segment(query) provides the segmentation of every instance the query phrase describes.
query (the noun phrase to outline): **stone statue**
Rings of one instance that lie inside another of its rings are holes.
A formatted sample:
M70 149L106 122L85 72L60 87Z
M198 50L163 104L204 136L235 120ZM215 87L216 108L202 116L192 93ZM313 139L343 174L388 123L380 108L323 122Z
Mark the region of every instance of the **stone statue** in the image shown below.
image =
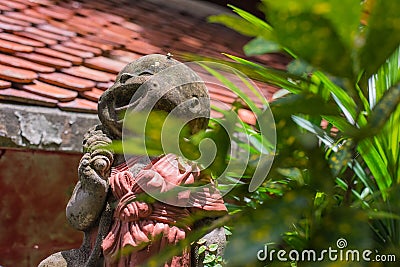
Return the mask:
M138 266L167 246L173 245L185 238L190 231L226 213L226 209L219 193L213 185L210 177L202 172L196 164L184 160L173 154L161 155L157 157L133 156L128 159L123 155L117 154L104 147L114 140L121 139L123 130L121 115L128 110L141 111L156 110L174 114L182 118L190 115L189 128L193 134L207 127L210 107L206 86L201 82L187 83L185 79L199 78L190 68L168 56L158 55L148 55L128 64L119 74L114 85L104 92L99 101L98 112L101 124L91 128L84 137L83 147L84 153L79 165L78 172L79 178L65 212L69 223L76 229L84 232L84 239L81 248L54 253L40 263L38 267L55 266ZM145 195L149 192L165 193L172 192L175 187L193 184L200 182L212 185L193 192L182 191L170 197L171 202L137 200L138 196ZM162 266L202 266L202 261L194 245L168 261ZM224 228L218 228L207 234L204 238L208 244L217 243L220 255L225 244ZM191 219L193 214L202 214L202 219L194 223ZM156 79L152 79L165 70L170 72Z

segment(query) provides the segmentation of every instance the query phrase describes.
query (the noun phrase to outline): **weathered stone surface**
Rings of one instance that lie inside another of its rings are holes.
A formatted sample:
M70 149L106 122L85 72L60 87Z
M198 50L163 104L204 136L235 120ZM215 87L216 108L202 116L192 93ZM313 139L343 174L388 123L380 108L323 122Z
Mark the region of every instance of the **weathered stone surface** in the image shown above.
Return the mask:
M50 108L42 107L26 106L0 103L0 147L7 148L21 148L38 149L52 151L82 152L82 142L84 133L92 126L99 123L99 121L96 115L88 114L66 112Z

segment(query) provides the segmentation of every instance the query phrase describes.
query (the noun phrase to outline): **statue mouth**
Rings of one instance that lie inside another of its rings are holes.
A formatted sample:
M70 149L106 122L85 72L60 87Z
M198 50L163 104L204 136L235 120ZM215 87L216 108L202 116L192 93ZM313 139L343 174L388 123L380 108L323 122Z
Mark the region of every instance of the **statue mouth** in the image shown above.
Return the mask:
M123 74L121 78L121 82L117 87L113 88L114 92L114 104L115 118L118 123L122 122L126 113L128 109L131 110L138 106L141 102L146 96L147 92L146 88L140 87L147 82L151 77L150 75L142 75L136 76L129 74Z
M124 105L116 107L115 108L115 113L117 118L118 118L117 122L122 122L128 109L131 110L138 106L141 101L142 99L143 101L143 96L139 96L139 94L134 94L134 99L129 100L129 102Z

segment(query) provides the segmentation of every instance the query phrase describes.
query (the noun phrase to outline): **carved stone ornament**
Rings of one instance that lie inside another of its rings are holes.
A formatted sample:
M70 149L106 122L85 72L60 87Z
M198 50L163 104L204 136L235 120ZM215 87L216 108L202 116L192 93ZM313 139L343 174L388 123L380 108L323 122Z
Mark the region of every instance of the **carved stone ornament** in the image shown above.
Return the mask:
M40 263L38 267L85 266L138 266L167 247L175 244L186 237L191 231L227 213L220 193L213 185L211 178L202 172L197 165L173 154L161 155L157 157L135 156L127 158L104 147L114 140L121 140L123 135L123 122L122 115L129 110L136 112L156 110L174 114L188 122L191 132L195 133L207 127L210 108L208 93L203 82L186 82L192 80L199 81L197 74L183 64L173 59L170 55L165 56L156 54L142 57L127 65L119 74L114 85L104 92L99 101L98 112L101 124L90 129L84 137L83 146L84 153L78 168L78 181L66 208L66 215L70 224L76 229L84 232L84 239L81 248L54 253ZM182 192L169 196L169 202L137 200L140 196L144 196L149 192L162 193L172 193L175 187L193 184L201 181L212 185L192 194ZM180 255L175 256L162 266L202 266L202 259L197 253L198 247L194 246L184 249ZM218 251L220 255L225 244L224 230L220 228L212 231L204 237L206 244L218 244ZM203 214L203 219L193 223L192 214Z

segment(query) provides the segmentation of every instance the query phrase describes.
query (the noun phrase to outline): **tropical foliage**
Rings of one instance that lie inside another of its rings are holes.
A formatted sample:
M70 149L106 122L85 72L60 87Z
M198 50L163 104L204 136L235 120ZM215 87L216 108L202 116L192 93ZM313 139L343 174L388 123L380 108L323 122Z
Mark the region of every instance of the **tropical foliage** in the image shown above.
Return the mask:
M262 262L257 259L257 253L267 244L269 249L299 250L310 249L321 251L330 247L337 249L337 240L344 239L348 242L345 249L372 250L371 259L376 255L394 255L400 262L400 109L398 105L400 101L400 2L395 0L370 0L366 1L350 0L337 1L329 0L263 0L259 9L264 12L266 19L262 20L238 8L230 6L236 14L226 14L209 17L210 22L220 23L253 38L243 49L248 56L279 52L284 53L293 59L285 71L276 70L230 55L226 61L194 56L186 56L193 60L204 60L222 63L235 68L249 77L282 88L270 104L262 106L255 104L216 69L205 68L222 83L243 98L257 116L257 126L252 126L229 121L229 117L211 122L212 129L191 139L190 145L195 147L203 137L211 138L218 143L226 142L216 123L235 123L233 127L251 140L250 144L239 144L251 154L245 173L239 175L240 181L226 197L230 214L203 231L225 224L230 235L224 258L228 266L264 266L268 264L281 266L324 266L370 266L364 261L330 261L327 256L323 262L282 261ZM256 167L263 155L273 153L275 160L263 184L250 193L249 186ZM268 135L264 137L260 125L269 107L274 115L277 135L276 151L271 149ZM211 167L210 172L220 169L231 158L222 153L223 160ZM191 242L202 235L199 231L185 242ZM160 259L177 250L174 248L159 257ZM375 262L373 266L391 266L388 262L380 264ZM240 103L235 103L234 112L240 108ZM235 177L235 173L230 171L229 176Z

